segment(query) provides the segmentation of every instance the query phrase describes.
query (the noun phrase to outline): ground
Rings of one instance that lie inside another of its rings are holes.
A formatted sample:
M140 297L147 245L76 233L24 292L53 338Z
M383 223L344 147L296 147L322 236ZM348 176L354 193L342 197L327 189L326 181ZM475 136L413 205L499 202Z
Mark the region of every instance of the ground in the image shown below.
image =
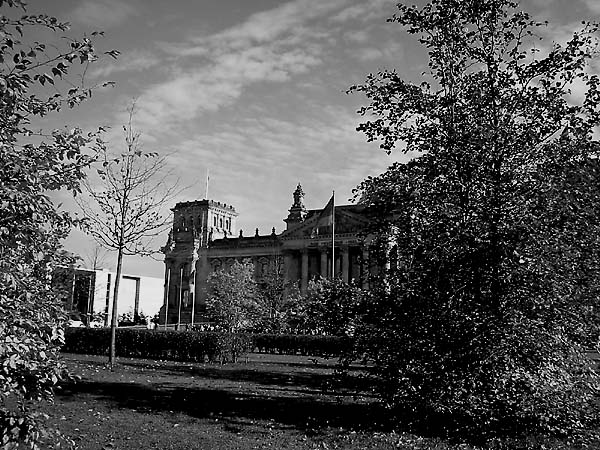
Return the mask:
M72 437L80 448L93 450L128 449L358 449L437 448L434 441L391 432L384 419L384 412L368 392L360 379L345 380L342 392L333 375L335 361L308 357L251 354L247 361L225 365L181 363L120 358L114 372L108 371L105 357L66 354L64 358L70 371L82 377L78 382L65 384L57 392L55 404L43 407L54 424L64 433ZM440 443L440 448L448 448Z
M113 373L106 367L106 357L65 354L64 359L71 372L82 377L76 382L65 383L58 389L55 404L43 406L43 411L51 416L50 422L62 432L72 438L81 449L99 450L138 449L185 450L190 449L276 449L289 450L312 449L401 449L473 450L477 448L464 444L452 444L436 438L426 438L407 433L393 431L386 419L386 413L369 392L368 383L355 375L342 380L334 376L335 361L312 357L252 354L244 361L234 364L200 364L120 358ZM524 445L515 448L558 448L553 446Z

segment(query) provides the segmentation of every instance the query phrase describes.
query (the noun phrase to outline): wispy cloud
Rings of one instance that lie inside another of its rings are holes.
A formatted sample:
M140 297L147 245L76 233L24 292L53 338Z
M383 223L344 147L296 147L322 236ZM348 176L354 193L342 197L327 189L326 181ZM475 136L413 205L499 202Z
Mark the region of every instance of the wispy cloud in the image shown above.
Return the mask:
M584 3L592 13L596 14L600 14L600 2L597 1L599 0L583 0Z
M297 34L298 28L303 28L308 22L325 16L347 4L349 0L329 0L325 2L321 0L293 0L273 9L256 13L252 15L244 22L238 26L232 27L214 35L195 39L196 44L221 43L226 47L232 49L244 48L250 45L272 42L280 37Z
M138 119L148 126L159 123L164 127L175 126L185 120L189 120L206 111L215 111L236 101L250 85L262 82L284 82L297 75L306 73L323 62L323 49L336 38L323 22L319 26L315 24L345 8L352 0L294 0L270 10L258 12L248 17L244 22L213 34L204 34L190 38L187 42L178 44L163 44L162 48L168 52L176 69L169 79L151 86L140 95L140 113Z
M319 208L326 202L331 189L335 189L341 203L345 203L356 184L369 175L377 175L396 159L408 159L400 153L389 157L375 145L366 145L364 137L356 132L355 128L360 118L344 108L333 107L324 109L318 117L309 117L292 121L278 118L261 116L222 124L213 132L200 134L179 144L179 153L171 163L181 166L182 176L186 178L202 176L209 166L211 175L211 196L245 208L238 224L247 231L262 223L280 224L291 200L291 193L298 182L302 182L307 194L307 208ZM203 193L203 185L199 180L197 190ZM246 192L258 192L257 196L248 196ZM290 190L282 192L282 186L286 186ZM238 202L236 195L244 196Z
M346 22L352 20L364 21L371 20L374 18L391 17L397 10L394 6L399 2L396 0L371 0L369 1L364 1L347 7L342 10L332 17L332 21L337 22Z
M161 63L161 59L159 56L148 51L133 50L129 52L121 54L117 61L111 62L106 61L101 65L95 66L89 75L95 78L103 78L121 72L137 72L157 66Z
M85 0L76 7L71 14L74 21L81 23L87 26L92 26L98 29L107 29L120 24L132 17L138 14L136 7L133 5L138 2L126 2L119 0Z
M400 42L394 41L389 41L378 47L361 47L352 50L360 60L367 61L380 60L384 60L389 63L396 63L404 58L404 48Z

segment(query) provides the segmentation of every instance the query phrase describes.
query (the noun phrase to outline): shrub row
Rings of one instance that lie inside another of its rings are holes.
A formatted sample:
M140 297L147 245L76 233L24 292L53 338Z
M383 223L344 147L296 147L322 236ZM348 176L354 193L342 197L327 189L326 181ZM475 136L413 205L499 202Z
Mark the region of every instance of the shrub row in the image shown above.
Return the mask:
M295 354L329 357L336 357L341 355L348 351L351 344L349 338L336 336L312 335L293 335L271 334L254 334L252 337L255 351L266 353Z
M348 338L332 336L308 335L246 334L233 334L221 332L171 331L118 328L117 333L116 351L117 356L179 361L202 362L234 362L241 356L251 351L266 353L295 354L329 357L339 357L350 348L350 342ZM101 355L108 355L110 342L110 329L106 328L97 329L91 328L68 328L65 335L64 352Z
M214 332L172 331L158 331L142 329L117 329L116 342L116 356L164 360L198 362L235 362L239 357L252 350L252 341L249 335ZM103 355L108 355L110 343L110 329L70 328L65 332L65 344L63 348L63 352Z

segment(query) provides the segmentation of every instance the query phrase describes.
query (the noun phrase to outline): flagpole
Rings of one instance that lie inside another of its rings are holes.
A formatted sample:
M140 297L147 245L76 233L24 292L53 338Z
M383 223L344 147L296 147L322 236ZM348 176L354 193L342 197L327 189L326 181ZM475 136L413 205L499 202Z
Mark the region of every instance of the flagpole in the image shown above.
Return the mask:
M208 201L209 198L208 196L209 190L209 168L207 168L206 175L206 184L205 193L205 197Z
M332 207L332 279L335 279L336 274L335 273L335 191L332 191L332 200L333 198Z

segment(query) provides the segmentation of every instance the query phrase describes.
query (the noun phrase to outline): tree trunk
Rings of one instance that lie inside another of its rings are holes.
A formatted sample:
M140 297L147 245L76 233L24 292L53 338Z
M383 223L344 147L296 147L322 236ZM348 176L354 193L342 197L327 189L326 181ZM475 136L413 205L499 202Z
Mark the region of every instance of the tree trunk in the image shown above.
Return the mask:
M118 322L118 316L117 312L118 302L118 293L121 276L122 268L123 251L122 248L119 248L118 253L116 277L114 287L113 302L111 324L110 350L109 357L109 366L111 371L113 370L116 358L116 330Z

